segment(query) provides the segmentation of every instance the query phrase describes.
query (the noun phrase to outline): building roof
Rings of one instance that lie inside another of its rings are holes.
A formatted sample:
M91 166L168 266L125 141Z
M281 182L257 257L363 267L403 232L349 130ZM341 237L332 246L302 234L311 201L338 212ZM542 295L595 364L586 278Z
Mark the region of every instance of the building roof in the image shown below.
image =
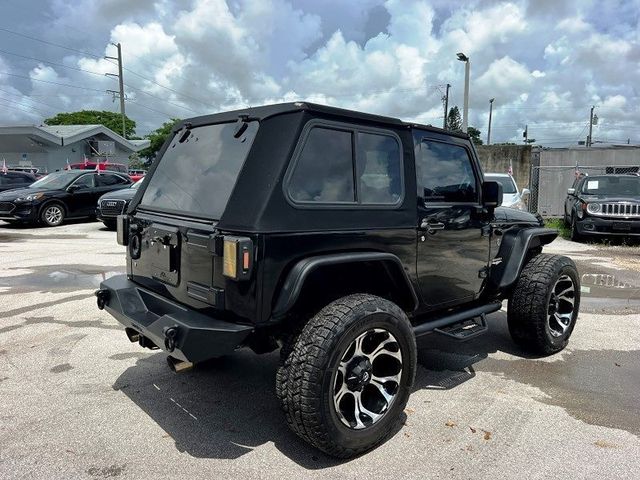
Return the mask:
M16 126L0 126L0 135L23 135L34 136L48 143L62 146L77 142L99 134L103 134L120 145L122 149L137 152L146 147L150 144L149 140L128 140L119 135L103 125L44 125L40 126L30 125Z

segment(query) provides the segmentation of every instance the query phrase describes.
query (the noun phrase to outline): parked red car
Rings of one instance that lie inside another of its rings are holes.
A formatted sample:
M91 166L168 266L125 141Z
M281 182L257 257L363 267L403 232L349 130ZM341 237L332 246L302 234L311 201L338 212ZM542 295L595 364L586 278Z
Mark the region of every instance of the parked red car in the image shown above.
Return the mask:
M127 166L117 163L108 163L110 162L98 163L89 161L85 162L70 164L70 169L92 170L96 170L96 165L98 165L98 170L101 171L105 171L105 170L118 172L127 174L128 170Z

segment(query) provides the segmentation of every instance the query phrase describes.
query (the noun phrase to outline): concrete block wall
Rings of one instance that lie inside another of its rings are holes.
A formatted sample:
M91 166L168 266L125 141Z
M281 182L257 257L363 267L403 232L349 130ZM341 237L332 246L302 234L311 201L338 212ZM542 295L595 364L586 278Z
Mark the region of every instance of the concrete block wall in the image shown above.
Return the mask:
M513 168L513 176L519 188L528 188L529 184L532 147L529 145L482 145L480 146L475 146L484 172L489 173L507 173L509 168L510 160Z

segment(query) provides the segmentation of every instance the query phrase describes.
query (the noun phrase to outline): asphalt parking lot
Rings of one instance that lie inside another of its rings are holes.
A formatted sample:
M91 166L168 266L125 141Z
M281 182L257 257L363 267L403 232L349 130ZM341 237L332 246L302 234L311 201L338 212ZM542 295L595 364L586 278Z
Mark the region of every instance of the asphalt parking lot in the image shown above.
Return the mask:
M464 344L423 344L415 388L407 407L405 425L382 447L350 462L331 459L301 442L287 428L273 392L278 353L260 357L245 350L182 375L170 372L163 353L149 351L129 342L114 318L96 308L93 292L103 278L124 271L124 249L115 243L115 233L105 230L100 223L77 223L49 229L15 228L0 221L0 478L304 478L313 476L339 478L637 478L640 459L640 247L586 245L557 240L547 250L574 257L582 277L583 305L569 348L552 358L528 358L511 343L505 323L505 310L490 316L491 332Z

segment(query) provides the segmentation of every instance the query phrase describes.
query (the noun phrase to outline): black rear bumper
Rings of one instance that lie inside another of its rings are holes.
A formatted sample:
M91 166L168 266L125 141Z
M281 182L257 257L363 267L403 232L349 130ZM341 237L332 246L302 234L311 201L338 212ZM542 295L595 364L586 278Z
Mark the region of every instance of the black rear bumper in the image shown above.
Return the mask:
M98 306L105 309L127 328L130 338L135 334L142 336L146 344L148 340L174 357L178 359L194 363L231 353L240 345L253 330L251 326L237 324L215 319L184 306L170 301L159 295L141 287L128 279L126 275L116 275L100 283L100 289L95 293L98 297Z

